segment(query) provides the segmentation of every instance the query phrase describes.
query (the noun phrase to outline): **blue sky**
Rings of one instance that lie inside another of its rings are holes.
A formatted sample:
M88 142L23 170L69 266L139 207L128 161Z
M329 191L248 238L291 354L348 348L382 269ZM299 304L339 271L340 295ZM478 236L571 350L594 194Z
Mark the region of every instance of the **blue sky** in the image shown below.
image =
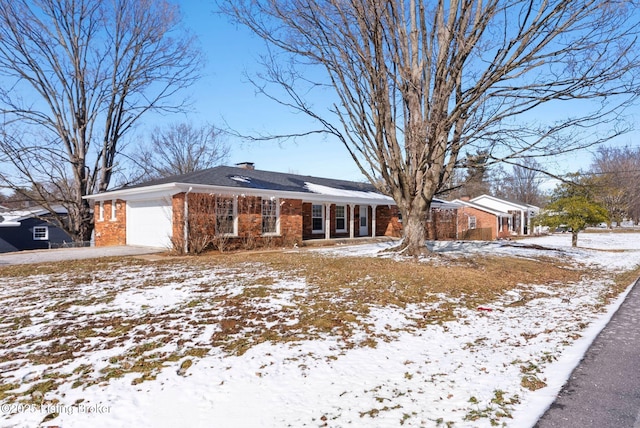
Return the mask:
M272 133L277 134L318 128L308 117L290 111L261 95L256 94L254 88L247 80L245 72L252 74L262 69L256 60L264 48L263 42L246 29L229 23L226 17L214 14L215 4L210 0L191 0L181 4L185 26L198 37L207 62L202 79L188 91L192 98L194 111L184 116L174 116L146 121L142 130L167 122L191 121L195 124L211 123L220 127L226 125L244 134ZM232 150L229 163L254 162L258 169L355 180L365 180L342 144L333 137L310 136L296 142L245 142L229 137ZM588 150L548 160L540 160L555 173L561 174L588 168L592 155ZM617 144L637 144L632 133L618 138ZM549 188L554 185L549 181Z
M154 118L152 124L145 120L144 129L167 122L191 121L195 124L209 123L221 127L226 125L244 134L286 133L295 130L318 129L306 116L289 111L263 96L256 94L254 88L247 80L244 72L253 73L262 68L255 62L264 47L264 43L245 29L229 23L226 17L214 14L214 3L210 0L191 0L181 4L185 26L198 37L207 62L201 80L187 92L191 94L195 111L183 116ZM227 139L233 149L228 163L254 162L257 169L336 178L359 181L365 180L342 143L334 139L314 136L300 139L296 142L244 142L231 137Z

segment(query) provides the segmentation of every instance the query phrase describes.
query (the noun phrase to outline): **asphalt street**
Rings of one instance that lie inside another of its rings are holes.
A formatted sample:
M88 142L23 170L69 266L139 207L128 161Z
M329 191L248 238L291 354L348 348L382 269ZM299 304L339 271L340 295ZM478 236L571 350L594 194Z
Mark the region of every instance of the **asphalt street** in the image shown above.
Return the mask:
M596 338L552 405L537 423L537 428L587 428L591 427L606 428L640 428L640 286L637 281L623 303L607 325Z

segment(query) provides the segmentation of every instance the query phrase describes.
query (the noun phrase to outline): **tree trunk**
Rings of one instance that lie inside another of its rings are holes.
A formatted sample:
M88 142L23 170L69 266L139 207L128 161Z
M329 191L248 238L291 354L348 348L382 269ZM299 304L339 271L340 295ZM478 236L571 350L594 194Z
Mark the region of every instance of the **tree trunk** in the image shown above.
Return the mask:
M403 240L400 249L403 253L414 256L428 253L425 243L428 236L427 229L427 221L429 217L430 204L414 204L405 212L403 212Z
M578 237L578 231L573 230L572 233L572 247L577 247Z

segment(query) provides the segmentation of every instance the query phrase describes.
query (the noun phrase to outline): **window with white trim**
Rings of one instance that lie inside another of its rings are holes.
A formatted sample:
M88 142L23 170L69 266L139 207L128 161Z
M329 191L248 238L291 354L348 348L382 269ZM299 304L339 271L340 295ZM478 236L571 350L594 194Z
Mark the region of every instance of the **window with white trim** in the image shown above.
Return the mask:
M115 221L116 219L116 200L112 200L111 203L111 215L110 219L111 221Z
M468 228L471 229L476 229L477 225L477 223L476 216L469 216L468 219Z
M101 221L105 220L104 219L104 201L100 201L99 204L99 216L98 220Z
M336 219L335 217L336 225L336 232L346 232L346 206L336 205L335 209L335 213Z
M37 226L33 227L33 240L48 240L48 227L46 226Z
M324 232L324 205L317 205L313 204L312 207L312 232Z
M279 208L278 199L274 198L268 199L262 199L262 235L273 235L278 234L278 228Z
M236 209L235 198L231 197L217 197L215 205L215 216L216 222L215 226L216 234L228 236L236 235Z

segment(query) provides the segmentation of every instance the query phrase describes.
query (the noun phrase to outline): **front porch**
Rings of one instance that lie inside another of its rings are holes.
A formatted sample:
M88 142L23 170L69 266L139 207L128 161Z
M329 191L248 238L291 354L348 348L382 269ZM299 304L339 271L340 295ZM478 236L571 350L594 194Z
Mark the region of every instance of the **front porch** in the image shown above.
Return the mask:
M397 237L401 236L402 224L397 208L389 205L373 205L327 202L323 203L313 202L303 202L302 207L303 229L303 241L318 240L351 239L367 237L373 238L383 236Z
M354 245L376 243L382 243L394 241L400 242L401 238L389 236L379 236L375 237L360 237L350 238L312 239L302 241L302 247L320 247L336 245Z

